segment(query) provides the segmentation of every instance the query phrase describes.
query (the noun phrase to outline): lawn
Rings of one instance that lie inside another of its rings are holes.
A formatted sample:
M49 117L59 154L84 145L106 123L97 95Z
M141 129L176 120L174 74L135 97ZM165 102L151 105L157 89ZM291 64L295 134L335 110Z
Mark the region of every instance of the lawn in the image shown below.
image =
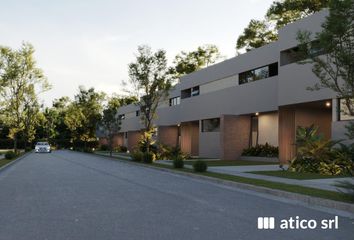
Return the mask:
M169 165L161 164L157 163L153 163L152 166L160 168L165 168L174 170L177 172L186 172L215 178L225 180L242 183L274 189L306 195L316 197L333 200L344 202L348 202L352 203L353 201L352 196L348 194L337 192L307 187L276 182L269 181L265 180L255 179L237 176L226 174L210 172L200 173L193 172L193 170L185 168L181 169L176 169ZM115 159L123 161L127 161L127 159L116 156ZM210 161L213 162L220 162L220 160ZM135 163L137 164L148 165L143 163ZM225 161L229 164L230 161ZM228 166L226 165L220 165L223 166ZM235 160L231 162L236 162ZM244 161L248 163L248 161Z
M257 165L277 165L277 163L273 162L252 161L240 160L216 160L198 159L201 160L205 160L208 166L212 167L213 166L240 166ZM194 160L190 161L191 160L186 160L185 163L187 165L191 165L195 162Z
M265 175L269 176L280 177L284 178L301 180L320 179L333 178L350 177L350 175L341 175L337 176L323 175L316 173L304 173L285 171L254 171L252 172L247 172L249 173L261 175Z
M16 159L7 160L9 159L0 159L0 167L1 167L9 163L14 160Z

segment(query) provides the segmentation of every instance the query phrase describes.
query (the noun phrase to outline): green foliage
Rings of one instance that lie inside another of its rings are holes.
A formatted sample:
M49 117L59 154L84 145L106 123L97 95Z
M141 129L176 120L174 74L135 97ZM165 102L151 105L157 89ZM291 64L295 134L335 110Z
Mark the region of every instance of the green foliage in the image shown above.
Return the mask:
M127 147L122 145L123 146L119 146L118 151L118 152L122 152L125 153L129 150L128 149Z
M5 159L6 159L10 160L15 158L19 155L13 151L7 151L5 154Z
M214 45L210 45L206 44L208 45L199 46L196 51L186 52L183 51L175 57L174 62L174 67L170 69L173 74L178 78L182 76L196 71L215 63L222 57L218 48Z
M300 44L300 53L305 60L299 63L304 64L310 63L313 64L312 70L319 80L314 86L307 89L311 90L318 90L324 88L330 89L335 92L338 98L342 98L345 102L347 114L354 115L354 106L353 102L354 94L354 48L351 46L354 46L354 5L352 0L344 0L342 1L334 0L329 2L329 14L322 26L322 31L316 34L306 31L302 31L298 32L297 38Z
M140 108L141 118L144 128L144 137L146 142L147 152L149 152L150 145L153 145L149 142L152 140L151 135L154 131L153 120L157 117L156 113L159 102L167 99L171 85L172 76L167 66L166 52L162 50L158 50L154 54L149 46L139 46L135 61L129 64L128 69L130 81L135 88L137 94L141 95L140 100L137 104Z
M100 150L103 151L108 151L110 149L109 145L105 144L101 144L103 145L100 145Z
M322 136L317 134L317 129L313 124L309 127L298 127L296 133L296 141L297 153L296 157L292 160L289 167L289 171L302 172L319 173L325 175L330 175L351 174L354 169L354 164L347 152L343 151L340 149L334 147L339 141L324 140Z
M156 157L154 153L150 151L148 152L144 152L143 155L143 162L145 163L149 163L149 164L154 162L156 159Z
M9 137L14 140L14 147L17 152L17 147L18 135L21 134L26 142L33 141L38 121L39 106L37 96L41 93L50 89L48 82L41 69L36 66L36 62L34 58L34 53L35 51L32 45L28 43L23 43L20 49L14 50L8 47L0 46L0 104L2 112L0 120L9 128Z
M278 147L272 146L267 143L263 145L261 144L260 144L256 146L247 148L248 149L244 149L242 153L243 156L250 156L269 157L278 157L279 151Z
M79 93L75 97L75 101L71 103L68 107L64 118L64 122L70 131L74 140L80 140L86 143L92 141L96 139L96 129L99 122L101 118L102 104L103 99L104 101L104 94L102 93L95 92L94 87L87 90L82 86L79 89Z
M267 11L266 15L264 20L258 20L252 19L237 40L236 49L239 50L245 48L246 51L263 46L278 39L277 31L282 27L290 23L295 21L328 7L328 0L285 0L281 1L274 1Z
M137 162L142 162L144 157L144 153L138 150L136 150L132 152L131 155L132 161Z
M237 42L236 49L241 49L245 48L247 52L255 48L258 48L276 40L278 39L277 35L274 30L270 28L268 23L265 21L261 21L252 19L247 27L245 28L243 33L238 37Z
M283 1L274 1L267 11L266 15L267 21L275 22L277 30L278 29L290 23L310 15L323 9L328 7L329 0L285 0Z
M177 157L173 159L173 167L176 168L183 168L184 166L184 161L182 157L181 156L177 156Z
M195 172L206 172L208 167L206 162L201 160L199 160L193 163L193 168Z

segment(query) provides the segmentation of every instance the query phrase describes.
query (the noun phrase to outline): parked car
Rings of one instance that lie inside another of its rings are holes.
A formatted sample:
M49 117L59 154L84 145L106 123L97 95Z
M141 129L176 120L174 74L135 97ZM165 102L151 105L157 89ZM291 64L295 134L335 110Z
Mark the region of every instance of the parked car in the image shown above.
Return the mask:
M51 148L48 142L37 142L35 146L35 153L51 153Z

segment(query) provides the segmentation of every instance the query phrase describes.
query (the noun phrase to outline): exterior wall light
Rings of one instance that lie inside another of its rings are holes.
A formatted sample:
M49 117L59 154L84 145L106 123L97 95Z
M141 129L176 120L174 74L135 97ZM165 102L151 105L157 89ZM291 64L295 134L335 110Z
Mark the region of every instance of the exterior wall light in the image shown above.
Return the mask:
M327 107L331 107L331 103L330 102L326 102L325 105Z
M259 114L259 112L256 112L255 115L258 116Z

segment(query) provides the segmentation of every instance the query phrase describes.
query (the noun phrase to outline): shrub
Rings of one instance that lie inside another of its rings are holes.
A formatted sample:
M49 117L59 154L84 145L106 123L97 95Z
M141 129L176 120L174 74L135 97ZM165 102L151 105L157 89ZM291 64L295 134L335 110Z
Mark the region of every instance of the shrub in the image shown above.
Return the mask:
M82 150L84 151L82 152L89 153L93 153L94 152L92 148L86 148Z
M173 167L176 168L183 168L184 166L184 161L182 157L176 157L173 161Z
M26 147L25 150L25 152L29 152L32 151L32 148L30 147Z
M13 151L7 151L5 154L5 158L9 160L13 159L17 157L17 154Z
M131 155L132 161L137 162L141 162L143 159L143 154L144 156L143 152L142 152L138 150L134 151L131 153Z
M197 172L204 172L206 171L208 167L206 162L201 160L197 160L199 161L194 162L193 167L194 171Z
M297 154L295 158L290 162L289 171L317 173L325 175L332 175L351 174L354 169L354 164L348 151L337 148L334 147L339 141L324 140L322 136L317 134L317 128L312 125L309 127L298 127L296 133L296 139Z
M100 150L103 151L108 151L110 149L108 145L107 144L103 144L100 146Z
M263 145L261 144L260 144L254 147L251 147L243 150L242 155L245 156L250 156L269 157L278 157L279 152L278 147L272 146L267 143Z
M124 152L124 153L128 151L126 150L128 150L126 146L120 146L119 148L119 152Z
M155 160L155 154L152 152L147 152L143 153L143 162L146 163L153 163Z

